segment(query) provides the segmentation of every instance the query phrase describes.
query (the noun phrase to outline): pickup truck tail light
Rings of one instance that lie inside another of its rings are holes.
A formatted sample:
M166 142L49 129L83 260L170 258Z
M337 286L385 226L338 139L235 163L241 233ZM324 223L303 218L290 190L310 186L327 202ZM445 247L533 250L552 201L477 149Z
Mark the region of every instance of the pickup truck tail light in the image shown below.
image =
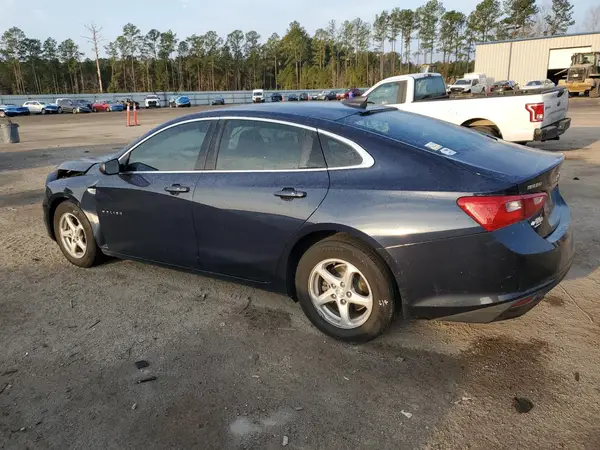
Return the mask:
M529 113L530 117L530 122L542 122L544 119L544 103L535 103L533 104L526 104L525 107Z
M458 206L486 230L493 231L504 227L530 218L541 210L547 198L547 193L535 193L535 194L504 196L484 196L462 197L457 200Z

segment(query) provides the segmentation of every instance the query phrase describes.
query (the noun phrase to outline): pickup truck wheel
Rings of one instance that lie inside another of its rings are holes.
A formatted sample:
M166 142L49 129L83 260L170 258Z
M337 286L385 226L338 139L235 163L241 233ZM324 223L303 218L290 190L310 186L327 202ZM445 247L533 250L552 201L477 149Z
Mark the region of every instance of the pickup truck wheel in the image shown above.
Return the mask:
M480 125L481 126L476 126L470 127L470 128L483 134L485 134L494 137L499 138L499 134L498 133L493 127Z
M599 98L600 96L600 84L593 89L589 91L589 97L592 98Z

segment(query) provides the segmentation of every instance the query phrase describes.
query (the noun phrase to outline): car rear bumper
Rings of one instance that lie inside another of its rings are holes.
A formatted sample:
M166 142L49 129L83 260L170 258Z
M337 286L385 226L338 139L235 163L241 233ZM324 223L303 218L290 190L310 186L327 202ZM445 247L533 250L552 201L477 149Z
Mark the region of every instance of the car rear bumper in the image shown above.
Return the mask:
M566 118L547 126L534 130L534 141L544 141L556 139L562 134L570 127L571 123L571 118Z
M562 199L555 209L561 217L558 226L549 236L542 237L525 221L490 233L486 232L385 249L395 265L392 270L398 285L402 301L403 315L408 318L437 319L467 322L488 322L516 317L528 311L540 302L542 298L566 276L572 264L574 253L574 244L568 208Z

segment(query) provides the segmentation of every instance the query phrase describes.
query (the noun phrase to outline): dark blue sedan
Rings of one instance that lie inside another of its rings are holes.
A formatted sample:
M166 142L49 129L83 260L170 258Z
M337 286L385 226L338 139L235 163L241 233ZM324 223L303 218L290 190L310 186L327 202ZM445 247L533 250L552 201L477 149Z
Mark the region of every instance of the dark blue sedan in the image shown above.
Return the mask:
M3 111L6 116L8 117L12 117L26 115L30 115L30 110L26 107L19 106L12 104L2 104L4 105L0 105L0 111Z
M99 262L103 254L146 261L234 279L280 292L297 300L312 323L324 333L346 341L366 341L379 335L395 317L488 322L519 316L535 306L566 274L574 257L569 210L557 186L564 156L528 149L440 121L388 108L372 108L356 103L317 103L273 104L211 110L176 119L153 130L119 152L103 158L66 162L48 176L43 206L49 235L56 240L66 259L82 268Z

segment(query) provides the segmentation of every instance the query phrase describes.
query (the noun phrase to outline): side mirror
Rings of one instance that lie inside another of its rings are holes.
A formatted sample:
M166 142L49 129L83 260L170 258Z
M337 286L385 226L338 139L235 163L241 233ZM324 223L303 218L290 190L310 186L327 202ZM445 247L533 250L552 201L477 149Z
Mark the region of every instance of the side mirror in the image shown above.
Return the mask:
M99 168L100 172L106 175L115 175L119 174L120 170L120 164L118 159L112 159L101 164Z

